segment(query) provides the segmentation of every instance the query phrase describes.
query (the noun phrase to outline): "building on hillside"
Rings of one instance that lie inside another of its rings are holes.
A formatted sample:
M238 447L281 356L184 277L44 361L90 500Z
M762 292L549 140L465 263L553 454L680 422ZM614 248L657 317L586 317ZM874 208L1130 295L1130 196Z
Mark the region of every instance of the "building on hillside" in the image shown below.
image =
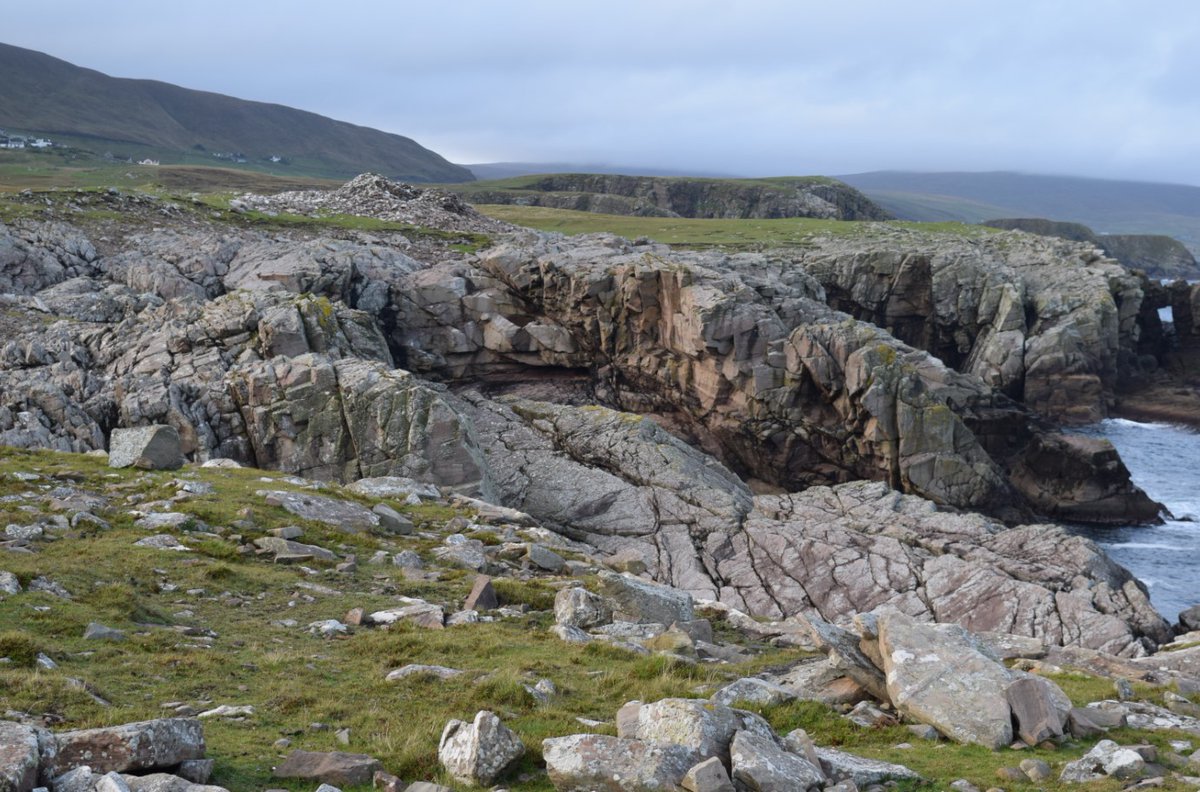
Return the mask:
M51 147L53 145L51 140L43 138L36 138L29 143L30 147L39 149Z
M154 166L158 166L161 164L159 160L149 159L151 158L147 158L142 160L137 163L139 165Z

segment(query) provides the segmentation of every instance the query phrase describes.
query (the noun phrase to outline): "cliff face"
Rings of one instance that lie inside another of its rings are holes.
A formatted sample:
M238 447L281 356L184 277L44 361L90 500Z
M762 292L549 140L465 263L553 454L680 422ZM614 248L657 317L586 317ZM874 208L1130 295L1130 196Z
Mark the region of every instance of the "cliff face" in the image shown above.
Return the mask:
M1009 230L1018 230L1038 235L1056 237L1073 241L1091 243L1126 267L1143 271L1150 277L1164 279L1200 277L1200 266L1184 243L1169 236L1145 234L1096 234L1090 227L1077 223L1055 221L1038 218L988 220L982 225Z
M163 422L175 427L191 460L226 457L329 481L398 474L523 509L552 530L587 541L609 555L631 554L658 579L770 616L816 610L830 618L889 602L914 615L1015 629L1133 654L1167 634L1140 586L1089 543L1046 525L1009 530L993 519L948 511L984 512L1013 523L1039 515L1094 522L1152 521L1159 508L1132 484L1112 446L1061 436L1047 419L994 386L1059 381L1068 400L1085 401L1119 365L1124 345L1136 332L1140 282L1117 265L1074 249L939 238L890 230L857 240L877 255L854 254L846 240L819 240L806 253L729 255L680 251L601 235L573 239L518 231L474 255L425 246L398 234L319 236L278 228L266 233L190 217L156 230L104 234L100 251L80 227L42 222L0 228L0 444L82 451L105 447L112 428ZM880 326L837 310L871 311ZM992 342L997 332L1022 341Z
M1109 254L1127 267L1141 269L1152 277L1166 279L1200 277L1200 266L1190 251L1179 240L1163 235L1114 235L1099 236L1099 242Z
M772 218L805 217L850 220L882 220L891 217L857 190L831 179L728 180L583 174L562 174L536 178L507 189L490 188L485 185L464 190L464 197L474 203L512 203L615 214L701 218Z

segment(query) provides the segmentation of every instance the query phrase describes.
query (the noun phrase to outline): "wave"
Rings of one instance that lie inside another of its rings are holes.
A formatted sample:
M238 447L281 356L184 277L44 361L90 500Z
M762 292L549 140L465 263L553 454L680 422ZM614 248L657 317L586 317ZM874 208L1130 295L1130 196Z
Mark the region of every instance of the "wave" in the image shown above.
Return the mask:
M1165 543L1120 542L1116 543L1105 543L1101 542L1102 546L1109 549L1150 549L1173 550L1183 550L1188 549L1186 545Z

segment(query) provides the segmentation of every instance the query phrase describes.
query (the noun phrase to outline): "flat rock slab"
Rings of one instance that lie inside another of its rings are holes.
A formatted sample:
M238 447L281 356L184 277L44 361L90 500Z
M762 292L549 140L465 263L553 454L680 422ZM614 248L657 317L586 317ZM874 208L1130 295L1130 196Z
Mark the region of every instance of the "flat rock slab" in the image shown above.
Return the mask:
M337 557L335 553L319 546L301 543L278 537L262 537L254 540L254 544L261 549L275 553L277 557L282 556L306 556L325 561L334 561Z
M902 765L862 757L833 749L816 747L815 752L827 777L833 781L852 781L859 787L863 788L875 784L881 784L890 780L918 780L922 777L914 771Z
M579 734L543 740L543 754L549 777L558 792L660 792L677 788L688 771L696 762L695 753L681 746L667 743L649 743L638 740L591 734Z
M53 777L74 767L86 764L98 773L139 771L170 768L186 760L203 759L206 749L202 724L195 718L165 718L110 727L65 732L54 735L57 751L51 758L43 757L43 772Z
M349 491L368 497L379 498L406 499L410 494L414 494L421 498L436 499L441 496L436 485L419 482L413 479L405 477L393 477L387 476L361 479L346 486Z
M113 468L135 467L152 470L176 469L181 468L184 462L179 435L173 427L164 425L114 429L110 435L108 465Z
M337 528L347 533L357 533L379 527L381 521L379 516L359 504L327 497L298 492L284 491L266 491L262 493L268 505L281 507L295 516L323 523Z
M383 769L381 763L368 755L339 752L312 752L295 750L273 771L276 778L293 778L315 780L339 786L360 786L371 785L375 772Z

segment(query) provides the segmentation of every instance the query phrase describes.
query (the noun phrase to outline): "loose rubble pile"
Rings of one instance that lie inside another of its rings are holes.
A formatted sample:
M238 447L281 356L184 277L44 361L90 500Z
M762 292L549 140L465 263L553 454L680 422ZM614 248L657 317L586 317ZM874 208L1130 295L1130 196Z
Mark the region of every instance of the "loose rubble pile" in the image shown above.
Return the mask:
M481 214L455 194L393 181L376 174L363 173L335 190L290 191L267 196L248 193L234 200L233 209L251 208L256 210L308 215L333 214L348 214L447 230L488 233L511 230L511 226Z

